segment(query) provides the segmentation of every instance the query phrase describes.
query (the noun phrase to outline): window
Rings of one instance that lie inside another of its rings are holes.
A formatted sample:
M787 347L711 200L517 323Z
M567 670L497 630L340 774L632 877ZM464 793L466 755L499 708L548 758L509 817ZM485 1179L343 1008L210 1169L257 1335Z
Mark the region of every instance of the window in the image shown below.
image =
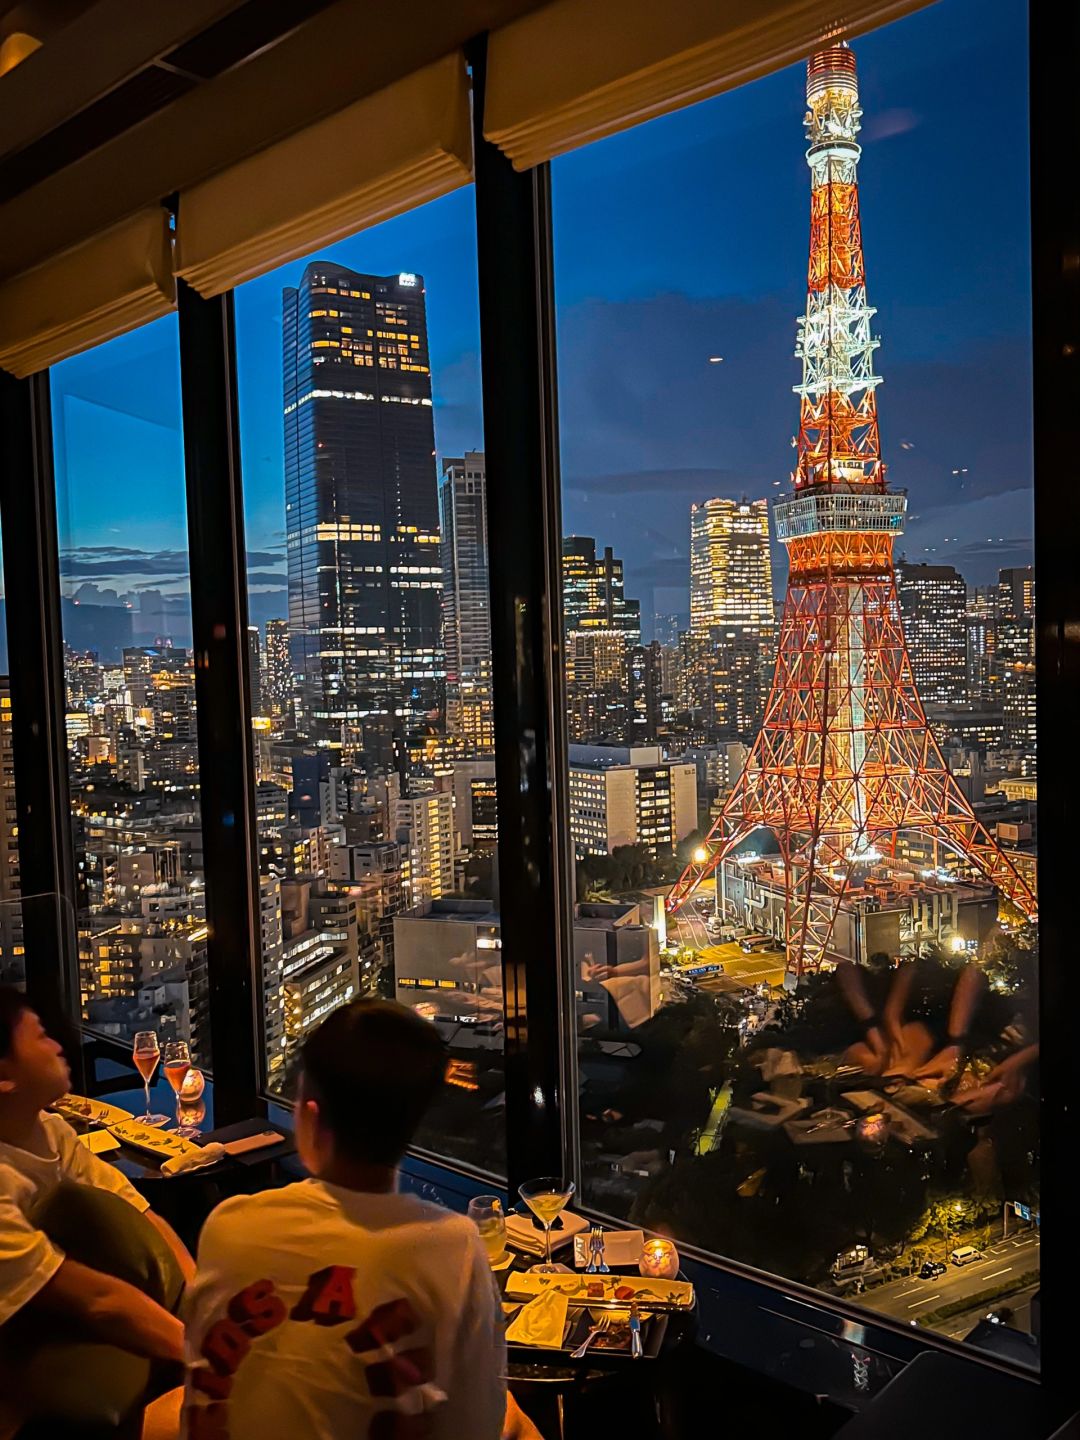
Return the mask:
M180 395L177 320L173 315L55 366L51 371L67 712L67 737L77 889L78 957L83 1019L90 1028L128 1043L143 1027L189 1041L196 1065L210 1065L205 914Z
M1025 6L951 0L745 88L554 161L571 821L578 880L574 924L584 1201L598 1209L951 1337L965 1336L993 1305L1007 1304L1025 1329L1039 1268L1039 1185L1034 690ZM981 1252L972 1267L950 1263L965 1245Z
M235 294L249 569L250 660L256 766L262 921L261 1011L266 1080L272 1092L290 1094L292 1060L308 1032L327 1011L358 994L395 998L431 1019L447 1040L452 1080L418 1143L452 1158L496 1174L504 1169L501 962L495 846L495 803L486 508L472 193L467 189L247 284ZM316 297L334 295L333 310Z

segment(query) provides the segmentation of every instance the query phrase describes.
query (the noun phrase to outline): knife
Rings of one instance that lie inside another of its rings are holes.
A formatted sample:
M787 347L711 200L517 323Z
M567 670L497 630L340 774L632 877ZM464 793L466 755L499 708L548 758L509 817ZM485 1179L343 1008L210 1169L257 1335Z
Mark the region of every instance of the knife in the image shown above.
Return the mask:
M643 1349L641 1331L641 1322L636 1301L631 1303L629 1324L631 1343L631 1357L637 1359L643 1357Z

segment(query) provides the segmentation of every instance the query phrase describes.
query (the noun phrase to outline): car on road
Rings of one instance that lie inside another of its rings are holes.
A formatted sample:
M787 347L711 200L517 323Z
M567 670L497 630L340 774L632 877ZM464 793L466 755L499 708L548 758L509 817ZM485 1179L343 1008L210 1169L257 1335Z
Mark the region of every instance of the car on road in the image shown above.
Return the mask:
M922 1266L918 1273L918 1278L923 1279L932 1279L946 1272L947 1267L944 1263L936 1261L926 1261Z
M740 949L747 954L769 947L772 943L770 937L757 933L744 936L739 942Z
M952 1251L950 1257L951 1263L955 1266L961 1266L984 1259L983 1253L974 1246L966 1245Z

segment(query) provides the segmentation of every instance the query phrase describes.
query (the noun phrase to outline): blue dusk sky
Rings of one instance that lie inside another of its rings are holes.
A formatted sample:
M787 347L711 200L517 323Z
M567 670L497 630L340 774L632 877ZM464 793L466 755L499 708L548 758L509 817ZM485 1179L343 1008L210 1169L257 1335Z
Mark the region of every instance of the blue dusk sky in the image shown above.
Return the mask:
M798 417L795 321L804 307L810 194L803 133L804 67L798 66L560 159L553 163L564 531L591 534L625 558L627 591L641 600L643 616L687 610L689 505L713 495L775 497L788 482ZM1026 6L1018 0L940 0L928 9L855 43L864 115L860 179L869 297L878 310L881 435L891 483L910 492L910 521L900 549L909 558L956 564L970 583L988 583L1002 566L1030 563L1031 484ZM59 511L67 593L109 604L152 588L178 596L187 590L176 318L171 316L53 369ZM425 275L438 454L483 447L472 190L465 189L321 253L360 271ZM237 291L242 443L253 620L285 613L281 388L281 293L304 269L300 260ZM782 589L786 568L778 551L775 584Z

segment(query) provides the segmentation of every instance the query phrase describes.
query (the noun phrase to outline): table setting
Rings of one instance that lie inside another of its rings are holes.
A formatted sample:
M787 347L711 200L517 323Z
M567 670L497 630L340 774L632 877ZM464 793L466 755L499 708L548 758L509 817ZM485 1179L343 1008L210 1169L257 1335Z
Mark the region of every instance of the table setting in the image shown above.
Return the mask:
M523 1208L504 1215L499 1197L483 1195L470 1203L469 1211L480 1233L502 1296L509 1359L513 1370L574 1366L582 1363L609 1365L658 1358L665 1346L689 1328L697 1301L691 1284L680 1276L678 1251L671 1239L645 1236L642 1230L608 1228L568 1209L576 1189L566 1177L543 1177L519 1187Z

